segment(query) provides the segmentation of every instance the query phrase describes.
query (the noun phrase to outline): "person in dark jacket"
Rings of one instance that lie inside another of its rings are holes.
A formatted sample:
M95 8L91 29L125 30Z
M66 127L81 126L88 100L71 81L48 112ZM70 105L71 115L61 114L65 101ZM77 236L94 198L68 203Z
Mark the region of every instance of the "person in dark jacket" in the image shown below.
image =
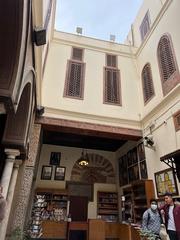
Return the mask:
M5 215L6 204L6 200L4 198L2 194L3 188L4 187L0 186L0 222L4 219Z
M165 193L164 199L165 201L165 205L161 207L161 214L165 221L166 228L169 236L170 240L180 240L180 204L175 204L173 200L172 195L171 193Z

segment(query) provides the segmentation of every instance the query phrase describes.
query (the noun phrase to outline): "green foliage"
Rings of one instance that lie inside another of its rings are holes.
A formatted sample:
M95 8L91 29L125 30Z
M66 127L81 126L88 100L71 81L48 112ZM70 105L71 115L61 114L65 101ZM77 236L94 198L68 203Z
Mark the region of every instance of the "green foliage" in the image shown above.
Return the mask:
M21 227L18 227L12 231L10 235L9 240L30 240L31 239L29 235L26 231L23 231L19 228Z
M150 240L156 240L157 238L157 236L149 230L145 230L141 229L140 231L140 235L142 239L143 240L147 240L145 239Z

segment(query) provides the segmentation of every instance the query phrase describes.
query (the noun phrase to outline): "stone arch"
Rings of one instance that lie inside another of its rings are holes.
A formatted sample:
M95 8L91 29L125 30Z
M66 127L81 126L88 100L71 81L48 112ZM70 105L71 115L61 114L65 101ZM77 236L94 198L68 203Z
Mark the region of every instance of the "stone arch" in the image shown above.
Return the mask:
M0 50L1 54L0 63L0 95L2 98L8 111L12 109L12 108L16 111L18 107L17 104L17 99L19 99L19 90L21 89L23 72L24 72L26 55L27 54L28 40L30 28L31 10L31 0L17 0L15 1L7 0L5 1L0 1L0 25L1 39Z
M35 89L34 85L35 75L33 70L31 69L25 76L23 80L23 85L20 91L20 97L18 107L16 112L15 114L13 110L8 113L6 123L5 129L2 141L3 145L7 147L11 147L20 149L21 153L26 153L28 142L29 132L32 121L33 116L33 112L35 104Z
M71 181L78 181L88 183L115 183L115 174L114 169L112 164L109 160L98 154L90 153L88 154L89 162L88 166L80 166L78 163L78 159L76 162L73 167L71 174Z

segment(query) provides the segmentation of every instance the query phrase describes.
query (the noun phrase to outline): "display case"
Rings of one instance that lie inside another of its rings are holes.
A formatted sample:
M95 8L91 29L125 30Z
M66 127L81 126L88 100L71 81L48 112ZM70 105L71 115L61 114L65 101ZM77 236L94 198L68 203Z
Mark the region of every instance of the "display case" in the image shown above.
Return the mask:
M53 222L56 223L61 223L66 221L67 219L67 203L68 199L67 194L65 190L39 189L38 188L35 192L34 200L32 209L31 220L31 224L30 229L32 238L38 238L42 235L44 238L44 233L50 231L48 230L48 226L53 224Z
M102 219L109 222L117 222L118 220L118 196L117 192L98 192L97 197L97 212L98 218Z
M35 195L34 202L32 210L32 217L29 231L30 233L31 238L37 238L41 237L42 233L42 223L41 214L45 206L47 206L47 202L45 201L45 197L41 195Z
M67 200L68 202L67 192L62 190L58 190L54 189L55 190L49 189L37 189L36 192L36 196L43 196L45 200L46 204L46 205L42 211L41 214L41 219L43 220L47 220L62 221L66 220L67 214Z

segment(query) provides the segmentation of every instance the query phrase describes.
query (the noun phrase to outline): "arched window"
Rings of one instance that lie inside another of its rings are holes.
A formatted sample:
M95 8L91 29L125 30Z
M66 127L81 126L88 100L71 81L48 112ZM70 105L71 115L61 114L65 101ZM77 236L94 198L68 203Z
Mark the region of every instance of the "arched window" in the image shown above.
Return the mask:
M176 61L172 43L171 39L169 35L166 34L161 37L161 38L158 45L158 59L160 72L162 84L163 91L164 95L165 95L177 85L180 81L179 73L178 68Z
M145 103L149 100L154 96L154 89L152 77L151 67L149 63L147 63L144 67L142 71L142 83L143 89L144 101Z

